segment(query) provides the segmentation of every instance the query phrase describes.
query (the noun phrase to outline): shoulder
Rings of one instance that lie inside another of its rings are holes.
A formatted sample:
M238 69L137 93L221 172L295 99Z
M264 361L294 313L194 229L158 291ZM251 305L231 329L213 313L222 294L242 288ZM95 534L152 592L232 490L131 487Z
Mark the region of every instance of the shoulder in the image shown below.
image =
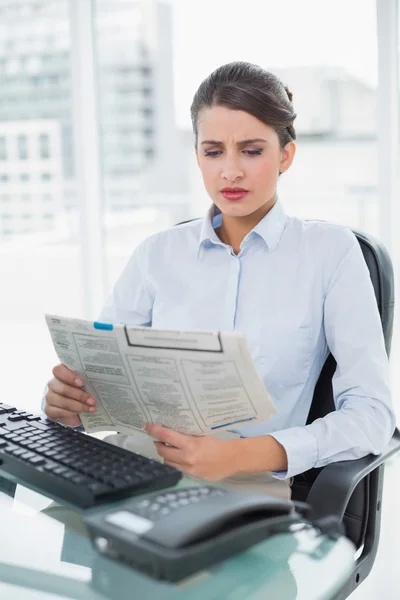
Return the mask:
M292 233L289 237L291 241L290 246L291 254L296 253L306 269L312 269L314 279L323 281L323 287L326 291L334 278L349 271L365 273L365 263L359 243L354 233L349 227L331 222L314 220L306 220L295 217L290 217L287 226L287 231Z
M288 229L291 230L300 243L303 243L313 251L318 251L324 254L325 252L330 255L334 254L338 259L342 258L352 249L358 246L357 238L351 229L347 226L326 221L312 220L307 220L296 217L289 217Z
M156 256L160 259L168 254L182 251L184 249L188 251L191 247L197 247L199 240L203 219L195 219L160 231L153 234L141 241L137 247L134 253L142 258L152 258Z

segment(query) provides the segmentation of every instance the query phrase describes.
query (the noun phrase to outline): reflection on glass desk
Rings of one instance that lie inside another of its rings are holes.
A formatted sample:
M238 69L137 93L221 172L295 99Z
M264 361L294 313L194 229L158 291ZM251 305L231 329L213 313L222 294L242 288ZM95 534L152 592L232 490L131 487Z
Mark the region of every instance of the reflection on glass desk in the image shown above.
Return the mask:
M131 600L137 598L168 600L189 598L193 600L240 600L273 599L282 600L330 600L347 579L351 571L354 554L353 545L344 537L334 540L321 536L317 537L312 529L277 535L246 551L193 576L178 584L159 582L122 565L99 556L92 547L82 520L82 513L55 503L47 497L0 477L0 598L7 600L28 600L66 598L83 600ZM195 484L184 478L177 487Z

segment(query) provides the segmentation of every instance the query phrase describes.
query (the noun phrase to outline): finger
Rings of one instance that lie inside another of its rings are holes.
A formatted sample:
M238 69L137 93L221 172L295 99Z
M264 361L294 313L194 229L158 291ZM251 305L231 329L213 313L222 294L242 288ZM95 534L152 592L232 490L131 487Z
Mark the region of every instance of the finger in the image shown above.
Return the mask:
M68 421L75 421L78 425L81 424L79 417L66 410L62 409L58 407L54 407L50 405L46 405L44 411L47 416L52 420L57 421L62 421L65 419Z
M156 441L154 444L156 448L158 454L166 460L175 462L183 465L185 461L183 455L182 450L174 447L165 445L165 443Z
M95 406L96 402L94 398L93 398L86 392L63 382L55 378L53 378L48 385L49 390L59 395L67 398L71 398L81 403L86 404L90 406Z
M82 425L82 422L78 415L74 415L74 416L61 419L58 420L58 422L71 427L76 427Z
M144 429L147 433L158 440L169 444L177 448L181 448L185 446L188 442L191 436L187 436L187 435L162 426L151 424L147 424Z
M69 412L75 414L82 412L95 412L96 408L97 407L89 406L86 404L82 403L70 398L65 397L51 391L49 391L46 396L46 404L52 407L61 409Z
M66 383L72 386L81 387L84 385L84 382L78 377L69 369L63 364L60 364L53 368L53 374L57 379Z

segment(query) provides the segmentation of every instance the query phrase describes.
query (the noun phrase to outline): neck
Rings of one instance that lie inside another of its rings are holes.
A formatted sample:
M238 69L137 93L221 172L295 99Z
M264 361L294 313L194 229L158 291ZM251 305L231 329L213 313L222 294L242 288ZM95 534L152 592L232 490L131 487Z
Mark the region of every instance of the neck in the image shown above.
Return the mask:
M276 201L276 196L275 196L259 209L252 214L242 217L234 217L222 214L222 226L215 231L221 240L221 241L231 246L236 255L239 253L241 244L243 240L248 234L268 213L274 205Z

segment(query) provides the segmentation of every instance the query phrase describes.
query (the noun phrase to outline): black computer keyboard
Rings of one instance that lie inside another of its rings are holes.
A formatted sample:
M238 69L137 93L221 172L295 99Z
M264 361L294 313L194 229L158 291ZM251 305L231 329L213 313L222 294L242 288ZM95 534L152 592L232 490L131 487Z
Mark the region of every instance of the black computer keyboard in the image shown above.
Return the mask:
M112 501L129 496L174 486L181 478L181 471L147 458L53 422L39 415L34 415L0 403L0 470L12 475L22 482L33 486L45 495L85 508Z

